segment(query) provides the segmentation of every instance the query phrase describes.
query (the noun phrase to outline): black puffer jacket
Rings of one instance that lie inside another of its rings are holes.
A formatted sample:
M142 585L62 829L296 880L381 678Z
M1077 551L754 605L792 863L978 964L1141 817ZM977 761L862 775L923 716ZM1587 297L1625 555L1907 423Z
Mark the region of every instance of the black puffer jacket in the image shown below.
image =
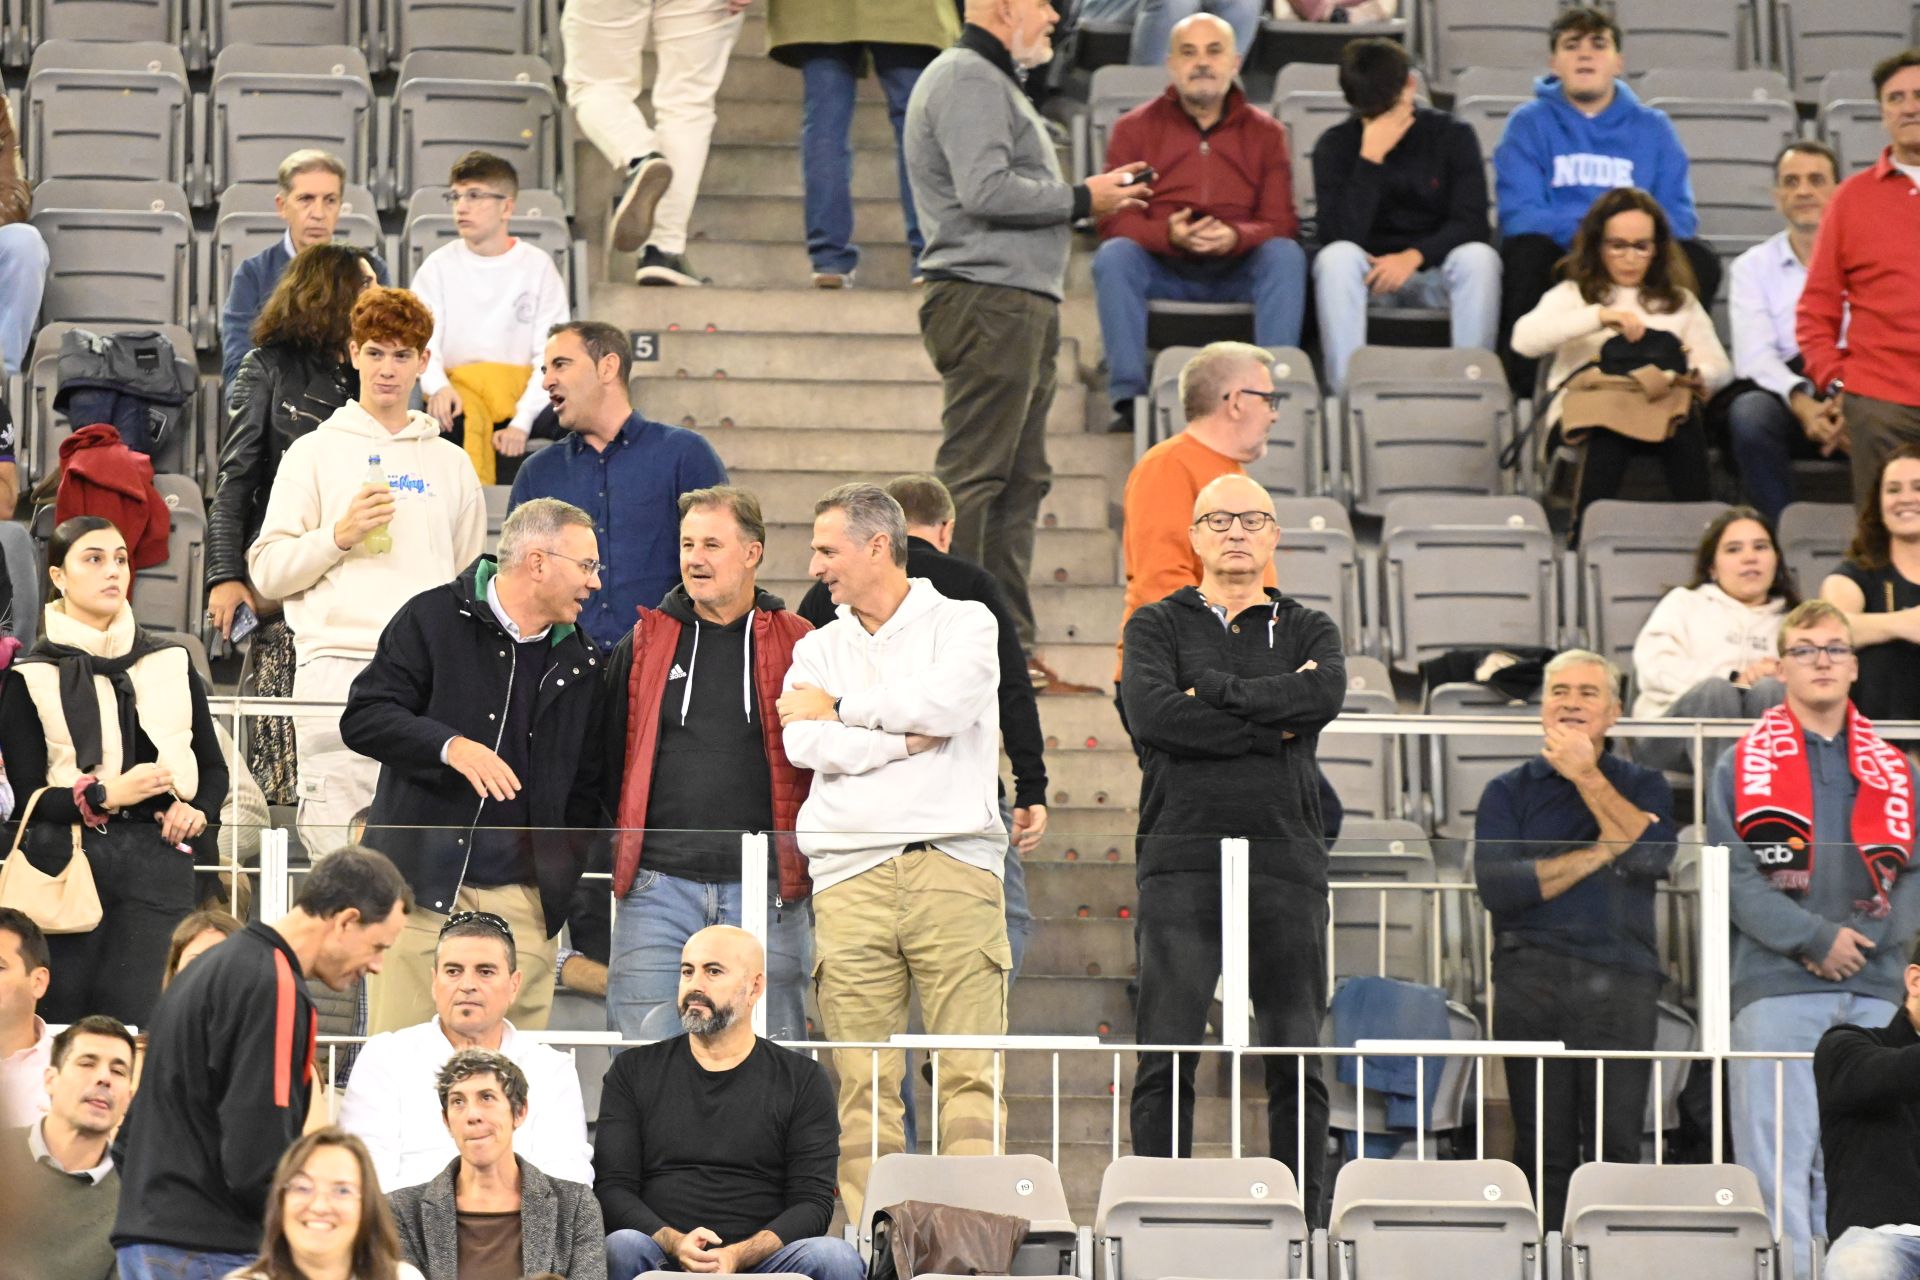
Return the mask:
M293 346L278 344L251 350L241 362L228 393L229 421L222 445L215 491L209 510L206 558L208 588L229 580L246 580L246 551L258 534L280 459L292 441L308 433L357 394L357 377L351 366Z

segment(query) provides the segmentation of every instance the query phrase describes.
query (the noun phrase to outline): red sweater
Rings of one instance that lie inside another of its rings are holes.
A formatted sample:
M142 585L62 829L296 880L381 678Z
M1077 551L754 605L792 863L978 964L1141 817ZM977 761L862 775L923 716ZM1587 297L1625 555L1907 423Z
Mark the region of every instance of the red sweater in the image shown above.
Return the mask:
M1204 133L1181 105L1171 86L1163 95L1127 113L1112 126L1105 165L1110 170L1145 159L1159 176L1151 183L1154 194L1146 210L1128 210L1108 216L1098 227L1102 238L1123 236L1162 256L1176 255L1168 237L1168 219L1178 210L1189 207L1197 216L1212 216L1234 227L1240 236L1234 254L1241 256L1274 237L1295 238L1299 226L1293 202L1289 153L1283 126L1267 112L1248 104L1240 88L1230 89L1221 120Z
M1808 378L1820 389L1838 377L1850 393L1911 406L1920 406L1920 251L1920 187L1892 164L1890 147L1873 167L1844 181L1824 214L1797 312L1796 333ZM1839 347L1843 310L1847 315L1847 347Z

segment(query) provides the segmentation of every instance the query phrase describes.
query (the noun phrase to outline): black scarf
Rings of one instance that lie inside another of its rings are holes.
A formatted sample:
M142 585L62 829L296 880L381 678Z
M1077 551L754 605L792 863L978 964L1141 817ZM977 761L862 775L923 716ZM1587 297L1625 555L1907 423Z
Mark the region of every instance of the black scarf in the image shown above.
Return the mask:
M134 686L128 671L141 659L164 648L175 647L174 642L157 637L137 626L128 654L115 658L99 657L80 649L54 642L42 634L29 652L16 660L16 665L53 662L59 666L59 687L62 710L75 751L77 765L83 774L96 775L102 766L103 745L98 702L93 682L94 676L106 676L113 690L125 765L130 765L136 752L138 725Z

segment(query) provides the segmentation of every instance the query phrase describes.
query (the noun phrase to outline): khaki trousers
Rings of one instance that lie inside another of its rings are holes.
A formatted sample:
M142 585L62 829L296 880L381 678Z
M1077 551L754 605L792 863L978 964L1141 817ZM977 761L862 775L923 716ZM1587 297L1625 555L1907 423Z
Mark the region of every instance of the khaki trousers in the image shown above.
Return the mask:
M1849 451L1852 467L1852 494L1857 509L1878 500L1874 487L1881 464L1886 456L1903 445L1920 444L1920 408L1889 401L1870 399L1848 391L1844 400L1844 417L1850 439Z
M549 937L537 888L519 885L486 887L463 886L457 895L456 910L486 911L504 918L512 930L522 980L520 990L506 1017L520 1030L544 1030L547 1026L554 992L557 937ZM415 906L395 944L386 952L381 972L368 978L368 1035L397 1030L429 1020L436 1012L432 991L435 950L440 929L450 917Z
M907 1029L910 997L916 993L930 1034L1004 1035L1007 1027L1007 988L1012 959L1005 928L1003 887L999 877L928 847L912 851L814 895L816 996L827 1036L834 1041L882 1041ZM861 1212L866 1181L874 1156L874 1118L878 1117L878 1154L903 1151L902 1051L841 1050L835 1053L841 1127L840 1192L850 1218ZM940 1054L938 1071L939 1151L943 1154L993 1154L996 1123L1004 1136L1005 1104L995 1100L995 1053L950 1051Z

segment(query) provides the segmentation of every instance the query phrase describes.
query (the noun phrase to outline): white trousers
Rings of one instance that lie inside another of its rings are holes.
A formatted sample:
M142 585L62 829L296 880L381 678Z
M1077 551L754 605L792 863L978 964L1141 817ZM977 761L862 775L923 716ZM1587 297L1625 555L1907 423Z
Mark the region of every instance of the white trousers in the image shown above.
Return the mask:
M341 739L338 714L295 718L295 733L298 774L298 821L301 840L312 860L350 842L353 818L371 805L380 768L378 762L348 750ZM296 667L293 695L296 699L344 702L353 681L368 664L366 659L319 655Z

